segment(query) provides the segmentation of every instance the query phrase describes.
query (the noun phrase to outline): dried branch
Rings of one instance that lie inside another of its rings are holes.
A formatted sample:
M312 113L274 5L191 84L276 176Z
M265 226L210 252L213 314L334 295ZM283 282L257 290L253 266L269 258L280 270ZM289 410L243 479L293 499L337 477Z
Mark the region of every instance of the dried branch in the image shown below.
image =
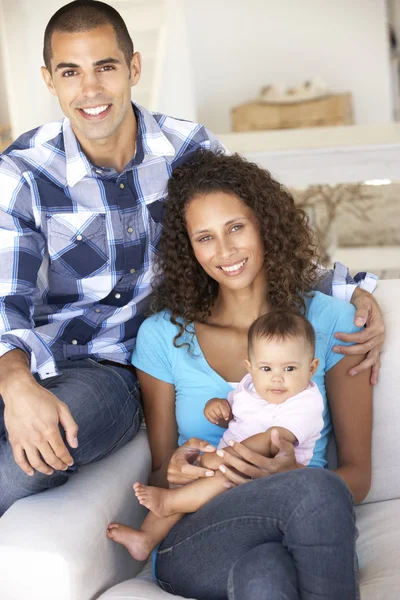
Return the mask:
M334 186L324 185L318 185L310 186L303 190L292 189L291 192L293 194L296 204L302 208L309 216L311 225L315 231L318 237L321 255L325 264L331 263L332 238L334 225L339 211L346 210L364 222L371 222L368 213L372 209L373 201L373 197L366 192L364 184L339 184Z

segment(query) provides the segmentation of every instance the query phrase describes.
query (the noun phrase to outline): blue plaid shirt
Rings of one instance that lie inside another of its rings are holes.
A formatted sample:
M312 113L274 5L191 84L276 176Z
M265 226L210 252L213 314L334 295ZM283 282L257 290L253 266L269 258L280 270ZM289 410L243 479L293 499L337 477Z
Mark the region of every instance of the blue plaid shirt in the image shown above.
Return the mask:
M151 289L154 263L162 226L162 214L168 180L173 170L186 156L201 147L214 150L223 147L215 136L200 125L153 113L133 104L138 124L136 155L122 172L92 165L81 150L68 119L47 124L21 136L0 156L0 356L15 348L23 349L30 357L31 371L44 379L58 374L56 364L58 360L90 357L128 364ZM351 295L355 285L346 270L340 274L336 268L333 278L334 295ZM331 294L332 276L325 280L326 291Z

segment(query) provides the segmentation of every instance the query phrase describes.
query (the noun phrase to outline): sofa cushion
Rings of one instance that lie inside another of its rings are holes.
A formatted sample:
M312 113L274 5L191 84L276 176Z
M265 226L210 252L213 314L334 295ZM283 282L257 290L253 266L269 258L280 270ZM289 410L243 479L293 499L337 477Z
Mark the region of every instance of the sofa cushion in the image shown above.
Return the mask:
M386 329L386 338L384 347L381 357L382 363L379 381L373 392L373 411L372 468L372 483L370 491L364 503L400 498L400 438L399 434L400 414L400 378L398 373L400 352L400 286L398 280L380 281L374 295L381 307L384 317Z
M140 571L142 565L132 559L126 549L106 538L106 527L111 520L118 520L138 529L146 513L145 508L139 505L132 491L132 483L137 480L147 482L151 461L146 432L141 430L135 438L118 451L99 462L83 467L63 486L18 501L0 518L0 596L2 600L92 600L105 590L119 582L134 576Z
M400 438L399 434L400 414L400 379L397 375L398 361L400 354L400 285L398 280L385 280L380 282L374 295L381 306L385 322L386 332L386 338L381 358L382 364L378 383L373 390L373 424L372 447L372 482L370 490L364 504L372 502L400 498ZM335 469L337 465L336 445L333 435L328 445L328 465L329 469Z
M361 600L395 600L399 599L400 581L400 538L399 534L400 522L400 499L371 504L361 505L356 508L359 537L357 544L360 566Z

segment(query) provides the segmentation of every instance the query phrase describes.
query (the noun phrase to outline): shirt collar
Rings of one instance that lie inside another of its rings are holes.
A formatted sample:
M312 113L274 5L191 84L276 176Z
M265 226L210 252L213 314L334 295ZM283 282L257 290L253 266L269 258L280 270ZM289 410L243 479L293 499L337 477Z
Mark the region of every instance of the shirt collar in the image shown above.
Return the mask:
M142 106L132 103L133 109L138 120L137 143L137 149L142 149L143 155L143 160L146 155L151 156L175 156L175 151L174 147L164 134L153 114ZM66 158L66 177L68 186L72 187L86 176L93 176L93 171L94 167L83 152L77 139L72 129L70 120L64 117L63 124L63 135ZM138 161L134 161L136 165Z
M64 118L62 127L63 131L64 146L66 157L66 177L68 186L72 187L82 179L85 175L92 176L92 168L90 162L82 151L79 143L72 129L70 120L68 118Z
M142 144L144 154L152 156L175 156L175 149L163 132L153 113L138 104L133 103L133 108L138 120L138 139ZM164 121L167 118L163 116Z

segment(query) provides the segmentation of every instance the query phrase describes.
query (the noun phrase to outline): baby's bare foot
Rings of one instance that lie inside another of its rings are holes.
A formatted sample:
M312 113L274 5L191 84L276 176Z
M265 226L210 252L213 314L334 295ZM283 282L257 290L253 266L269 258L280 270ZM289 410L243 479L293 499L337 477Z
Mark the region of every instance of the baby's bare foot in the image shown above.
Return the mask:
M134 483L133 488L136 496L140 504L143 505L159 517L167 517L178 512L172 507L172 500L173 490L170 490L144 485L140 483Z
M139 561L143 561L147 559L156 545L147 533L118 523L110 523L107 530L107 537L125 546L133 558Z

